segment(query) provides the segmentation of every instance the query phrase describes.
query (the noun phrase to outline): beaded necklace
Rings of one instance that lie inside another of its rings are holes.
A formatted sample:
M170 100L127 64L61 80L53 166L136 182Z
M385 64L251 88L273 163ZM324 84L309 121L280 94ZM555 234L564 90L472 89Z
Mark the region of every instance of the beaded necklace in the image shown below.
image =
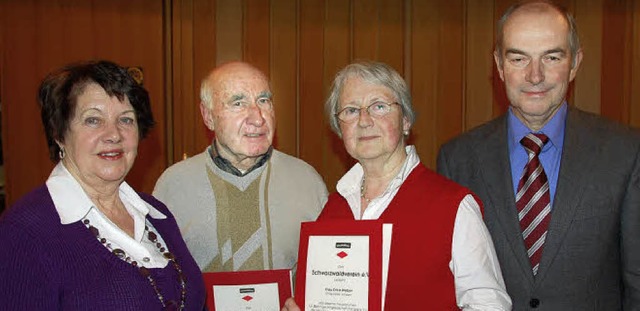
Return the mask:
M156 246L158 251L170 262L178 274L178 278L181 288L180 302L178 306L174 300L166 301L161 293L156 281L152 278L151 273L145 266L138 266L138 263L130 258L125 251L119 248L113 249L111 245L106 238L100 237L99 230L90 224L89 219L84 218L83 223L95 236L102 245L110 251L117 257L135 267L137 267L140 274L149 281L164 309L165 310L184 310L186 297L186 284L182 269L176 260L174 255L165 248L158 240L158 235L145 225L145 232L147 232L147 238Z

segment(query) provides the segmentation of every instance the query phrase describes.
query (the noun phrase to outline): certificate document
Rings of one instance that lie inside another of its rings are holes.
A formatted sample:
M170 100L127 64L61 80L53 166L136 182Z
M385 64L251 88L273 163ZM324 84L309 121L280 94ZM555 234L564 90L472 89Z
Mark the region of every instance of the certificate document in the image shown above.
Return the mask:
M292 296L291 270L287 269L280 270L248 271L230 272L202 273L207 291L207 305L210 311L223 311L250 310L263 311L279 311L287 298Z
M353 220L339 220L302 223L298 269L296 280L296 300L303 310L312 311L337 310L354 311L377 311L382 309L383 301L383 289L386 273L386 265L388 261L388 245L385 253L383 222L376 220L357 221ZM390 230L387 235L390 244Z
M369 294L369 236L309 236L308 250L306 284L306 310L330 310L330 308L338 308L342 310L367 310Z

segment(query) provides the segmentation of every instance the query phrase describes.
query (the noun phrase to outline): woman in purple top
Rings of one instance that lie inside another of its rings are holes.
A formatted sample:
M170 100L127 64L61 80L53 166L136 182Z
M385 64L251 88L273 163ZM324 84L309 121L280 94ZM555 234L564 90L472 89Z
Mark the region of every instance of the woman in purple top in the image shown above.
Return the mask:
M146 135L154 123L147 91L128 74L126 69L105 60L71 65L49 75L41 84L38 96L51 159L57 163L46 183L23 197L5 212L0 219L0 310L200 310L204 308L205 293L201 273L186 247L173 216L162 203L150 196L134 191L124 180L135 160L139 141Z

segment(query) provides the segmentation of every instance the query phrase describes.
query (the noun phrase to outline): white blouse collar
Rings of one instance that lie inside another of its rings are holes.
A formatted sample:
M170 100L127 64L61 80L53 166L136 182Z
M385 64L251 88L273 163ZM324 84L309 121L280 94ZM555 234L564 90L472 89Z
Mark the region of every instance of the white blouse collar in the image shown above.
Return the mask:
M407 157L400 170L396 176L392 179L387 188L380 197L372 199L364 214L360 217L361 211L361 193L360 189L363 175L363 168L358 162L339 180L336 186L336 190L346 199L351 209L355 219L376 219L384 212L402 184L407 178L412 171L420 162L415 146L411 145L405 147Z
M80 220L85 217L94 205L82 188L79 183L69 172L60 161L54 168L46 182L47 187L61 220L61 224L69 224ZM142 199L124 180L119 187L120 198L143 215L148 215L156 219L165 219L167 216L162 213Z

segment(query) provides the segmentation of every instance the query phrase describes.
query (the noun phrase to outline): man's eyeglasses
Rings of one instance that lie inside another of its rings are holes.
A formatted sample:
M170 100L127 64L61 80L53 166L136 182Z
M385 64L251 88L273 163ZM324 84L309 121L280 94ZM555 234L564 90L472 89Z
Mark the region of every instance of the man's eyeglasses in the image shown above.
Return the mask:
M388 114L391 110L392 105L396 104L400 105L396 102L390 103L386 103L381 101L377 101L364 108L356 107L346 107L341 110L334 115L342 122L348 123L352 122L359 118L362 110L364 109L371 117L375 118L379 118L383 117Z

